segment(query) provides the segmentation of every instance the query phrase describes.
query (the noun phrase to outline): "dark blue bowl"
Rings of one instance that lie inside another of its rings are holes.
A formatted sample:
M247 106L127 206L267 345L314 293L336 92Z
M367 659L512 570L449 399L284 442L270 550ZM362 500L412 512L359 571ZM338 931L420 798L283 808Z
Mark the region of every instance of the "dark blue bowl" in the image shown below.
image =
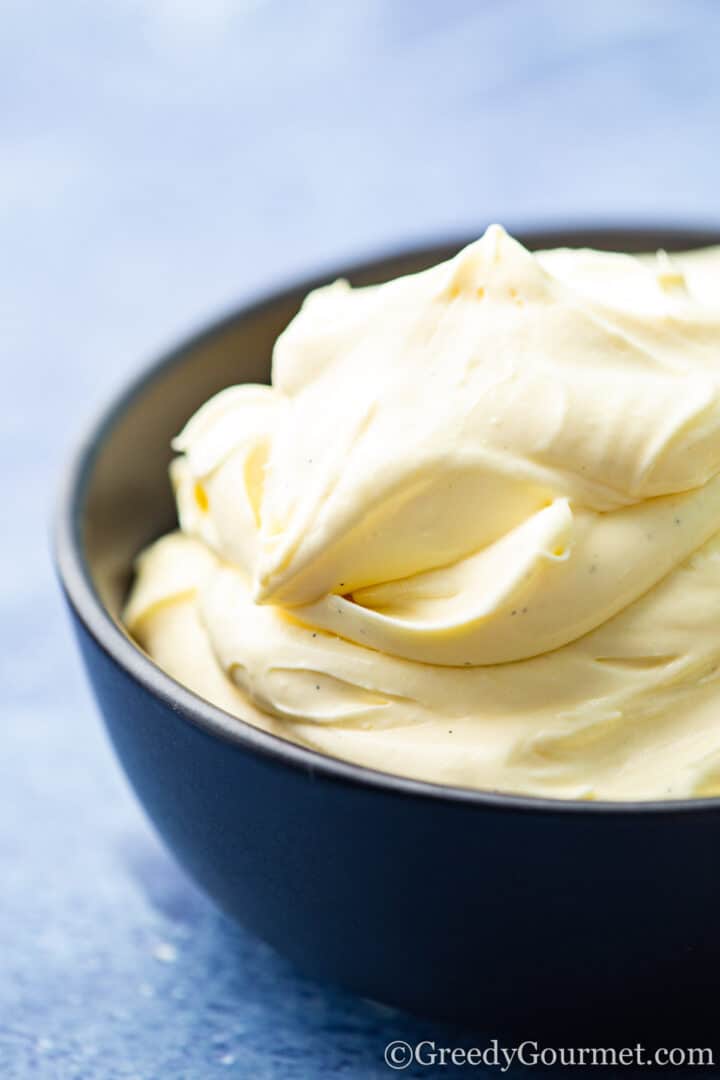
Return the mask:
M714 1005L720 985L720 871L720 800L613 804L566 802L456 789L401 778L322 756L259 730L205 702L162 672L129 638L117 620L135 555L150 540L173 525L174 509L167 477L170 439L199 405L220 388L241 381L268 381L271 346L315 281L309 281L247 306L164 358L121 396L87 437L69 472L57 520L57 561L84 659L104 720L124 769L147 812L182 864L221 906L311 974L414 1012L481 1023L492 1032L531 1033L561 1025L579 1030L628 1020L629 1031L707 1018L715 1031ZM589 245L624 250L674 249L720 242L720 232L607 229L525 235L529 246ZM458 250L455 243L377 261L342 273L356 283L371 283L424 267Z

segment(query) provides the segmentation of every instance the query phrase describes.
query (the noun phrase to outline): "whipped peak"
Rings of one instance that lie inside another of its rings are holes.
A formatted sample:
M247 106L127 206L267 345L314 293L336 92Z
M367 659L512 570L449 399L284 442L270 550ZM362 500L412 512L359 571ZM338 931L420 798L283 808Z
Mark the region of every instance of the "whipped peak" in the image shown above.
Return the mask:
M450 261L423 273L360 290L339 282L313 294L275 347L272 388L234 388L203 408L175 443L187 455L175 464L181 511L210 472L206 507L182 522L248 574L256 603L285 606L297 618L402 658L446 665L493 664L517 660L564 645L604 622L654 585L714 532L720 492L705 486L720 468L720 378L689 317L658 344L656 317L616 310L557 277L498 225ZM631 271L653 279L662 304L668 257L660 258L655 276L643 266ZM667 531L667 522L681 513L684 528ZM517 607L526 611L520 627L508 621Z

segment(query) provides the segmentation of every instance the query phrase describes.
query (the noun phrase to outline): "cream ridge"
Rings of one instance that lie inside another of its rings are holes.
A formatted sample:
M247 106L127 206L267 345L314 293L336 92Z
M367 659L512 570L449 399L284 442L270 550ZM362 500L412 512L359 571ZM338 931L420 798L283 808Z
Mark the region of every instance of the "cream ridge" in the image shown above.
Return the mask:
M720 793L720 248L679 255L638 256L568 249L531 253L497 225L450 261L382 285L354 289L342 280L312 293L274 346L272 386L242 385L225 389L198 410L172 444L178 454L171 469L181 528L142 552L124 618L132 637L175 679L232 713L303 745L382 770L445 784L565 798L650 799Z

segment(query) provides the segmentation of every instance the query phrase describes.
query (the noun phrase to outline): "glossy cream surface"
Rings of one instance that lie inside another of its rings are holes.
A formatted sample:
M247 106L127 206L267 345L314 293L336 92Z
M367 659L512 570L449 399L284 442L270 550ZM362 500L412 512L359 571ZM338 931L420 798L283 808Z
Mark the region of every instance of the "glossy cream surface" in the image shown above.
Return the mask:
M354 289L341 281L312 293L275 346L271 387L242 385L221 392L199 410L176 439L172 474L181 528L142 553L124 619L131 633L161 667L204 697L274 732L333 755L416 778L479 788L585 799L645 799L720 792L720 248L672 257L561 250L531 254L496 225L451 261L380 286Z

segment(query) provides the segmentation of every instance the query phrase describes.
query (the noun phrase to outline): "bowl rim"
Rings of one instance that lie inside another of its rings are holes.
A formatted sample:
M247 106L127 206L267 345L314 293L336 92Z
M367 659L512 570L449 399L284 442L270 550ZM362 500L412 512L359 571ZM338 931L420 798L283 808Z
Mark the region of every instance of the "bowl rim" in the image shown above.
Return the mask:
M108 611L97 593L83 548L82 523L85 494L100 448L117 421L156 379L237 323L295 299L332 280L381 270L405 258L441 256L475 239L461 233L404 246L312 273L244 298L223 315L212 320L143 367L114 394L85 429L65 468L55 507L52 542L55 565L66 600L84 629L108 657L147 692L171 708L178 718L223 741L304 774L401 797L471 805L486 810L571 815L659 815L720 810L720 797L649 800L580 800L453 786L406 777L328 755L261 729L207 701L166 673L135 643ZM610 222L555 224L512 230L512 234L529 246L590 246L611 236L652 240L649 250L657 246L658 235L691 248L720 244L720 225Z

